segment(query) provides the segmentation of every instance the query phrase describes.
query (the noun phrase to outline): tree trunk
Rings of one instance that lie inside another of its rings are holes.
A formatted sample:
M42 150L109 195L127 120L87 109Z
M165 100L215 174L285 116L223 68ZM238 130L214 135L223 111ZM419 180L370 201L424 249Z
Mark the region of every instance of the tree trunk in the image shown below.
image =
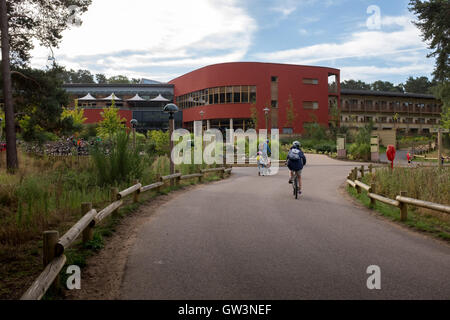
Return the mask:
M9 27L7 13L6 0L0 0L0 27L1 31L2 63L3 85L3 90L5 110L5 131L6 135L7 167L8 172L14 173L18 167L18 161L16 143L15 122L15 118L12 97L12 93L11 74L9 53L10 55L10 49L8 29Z

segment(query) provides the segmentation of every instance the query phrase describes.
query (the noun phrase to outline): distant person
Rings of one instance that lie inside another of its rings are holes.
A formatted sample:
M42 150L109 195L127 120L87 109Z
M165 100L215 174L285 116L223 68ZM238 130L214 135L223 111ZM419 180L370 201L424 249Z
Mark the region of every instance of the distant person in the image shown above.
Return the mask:
M298 186L299 194L301 194L302 183L301 182L301 175L303 167L306 165L306 157L301 149L301 145L299 141L294 141L292 146L289 151L287 157L287 165L290 171L290 175L289 184L293 184L294 174L296 174L298 178Z
M264 171L265 165L262 153L260 150L257 154L256 161L257 159L258 175L260 176L264 175Z
M411 164L411 156L409 152L408 151L406 156L407 158L408 164Z

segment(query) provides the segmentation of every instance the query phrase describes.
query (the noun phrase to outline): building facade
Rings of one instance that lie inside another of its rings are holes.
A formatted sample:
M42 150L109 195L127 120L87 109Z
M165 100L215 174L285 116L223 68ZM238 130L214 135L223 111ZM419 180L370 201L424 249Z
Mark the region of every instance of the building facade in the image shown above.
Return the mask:
M168 115L162 111L165 105L173 101L174 97L173 84L154 83L152 84L68 84L64 85L65 90L69 93L72 101L78 100L78 105L84 109L84 115L87 119L86 123L96 123L100 122L102 118L101 113L105 107L110 107L113 99L116 106L119 110L120 116L125 119L126 125L130 127L130 121L134 119L138 120L137 131L144 132L151 130L168 130ZM182 112L175 114L176 127L182 127ZM71 106L73 107L74 101Z
M183 110L183 126L188 129L192 128L194 121L204 121L205 128L217 128L222 130L228 128L247 130L257 122L258 129L273 128L278 128L281 133L303 133L305 124L316 121L327 126L329 122L329 104L334 103L338 106L340 99L340 70L330 68L281 64L246 62L211 65L194 71L168 82L174 86L174 93L177 105Z
M347 126L351 128L356 128L361 127L372 121L377 130L396 130L407 133L430 133L430 129L439 125L441 120L442 105L439 100L435 99L433 95L409 93L387 92L341 89L341 126Z
M71 96L72 100L78 99L78 105L84 108L88 123L100 122L103 107L110 106L113 97L121 115L126 121L128 126L132 118L138 120L138 131L144 132L154 129L168 130L168 115L162 112L164 105L170 102L175 102L181 110L176 115L176 128L182 127L192 130L194 121L202 121L205 129L217 128L223 131L228 128L243 129L254 128L256 123L257 129L276 128L283 134L301 134L309 123L314 122L327 126L332 123L357 129L372 121L376 129L383 130L397 129L408 133L429 133L430 129L440 124L442 103L431 95L421 94L340 89L340 70L331 68L269 63L239 62L212 65L204 67L181 76L167 83L146 80L139 84L68 84L64 86Z

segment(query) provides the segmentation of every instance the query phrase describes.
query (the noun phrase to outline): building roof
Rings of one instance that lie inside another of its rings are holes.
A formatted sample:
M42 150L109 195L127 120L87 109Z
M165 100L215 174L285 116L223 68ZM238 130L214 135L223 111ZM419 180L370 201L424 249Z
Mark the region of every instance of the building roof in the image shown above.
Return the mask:
M97 99L95 98L89 93L87 95L83 97L78 99L78 100L83 101L93 101Z
M160 102L164 102L171 101L165 98L160 94L158 96L150 100L153 101Z
M111 95L101 100L113 100L118 101L123 100L119 98L113 93Z
M129 101L134 102L139 101L145 101L145 99L144 99L137 94L132 98L126 100Z
M382 91L366 90L345 89L341 89L341 95L354 95L375 96L397 97L406 98L415 98L432 99L436 99L433 95L429 94L413 93L391 92Z

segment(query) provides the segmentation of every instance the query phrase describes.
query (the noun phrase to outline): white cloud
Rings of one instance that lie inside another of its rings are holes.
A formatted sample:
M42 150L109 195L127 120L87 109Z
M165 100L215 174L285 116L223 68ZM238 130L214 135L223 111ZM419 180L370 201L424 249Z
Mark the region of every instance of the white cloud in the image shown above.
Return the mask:
M340 42L325 43L285 50L255 54L256 58L266 61L297 64L334 64L339 61L338 65L351 65L342 69L351 77L360 79L366 77L394 74L408 74L408 72L419 72L430 73L432 69L432 61L425 61L426 44L422 41L419 30L412 24L410 16L402 16L394 17L386 16L381 19L382 26L381 30L372 31L365 29L352 33L347 39ZM372 61L369 66L365 65L368 59ZM377 59L377 63L372 62Z
M110 75L120 70L130 76L137 76L140 72L132 71L141 67L180 66L193 68L212 63L241 60L247 52L251 44L253 34L257 28L255 21L241 8L237 4L238 0L196 0L194 5L191 1L179 0L167 0L158 2L157 7L153 1L131 0L94 0L87 13L82 16L83 25L64 32L63 40L59 49L54 50L57 62L71 68L88 68L94 72L104 72ZM39 67L45 65L49 49L36 48L33 53L33 65ZM162 78L157 74L145 74L149 77Z

